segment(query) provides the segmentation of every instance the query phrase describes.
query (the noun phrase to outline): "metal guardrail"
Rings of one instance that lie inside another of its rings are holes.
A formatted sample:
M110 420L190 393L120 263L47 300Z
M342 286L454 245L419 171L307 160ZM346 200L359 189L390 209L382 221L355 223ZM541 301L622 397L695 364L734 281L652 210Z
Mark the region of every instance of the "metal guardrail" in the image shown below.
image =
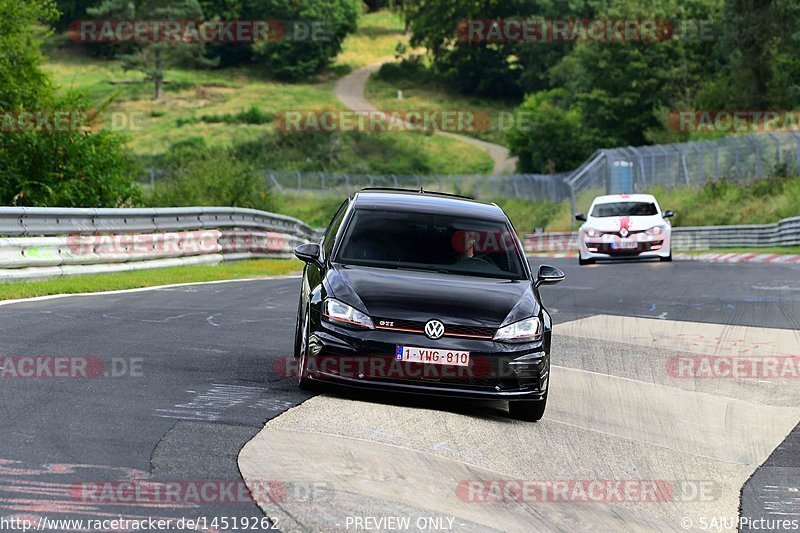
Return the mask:
M672 249L678 251L704 250L722 248L757 248L764 247L800 245L800 217L791 217L772 224L693 227L677 227L672 229ZM523 241L526 252L559 252L576 251L578 246L578 232L548 232L523 235Z
M213 264L225 261L257 257L291 257L293 248L316 237L315 231L299 220L287 216L250 209L209 207L135 209L29 208L0 207L0 260L0 280L29 279L104 272L112 272L194 264Z
M0 207L0 280L31 279L93 273L135 270L194 264L214 264L223 261L259 257L291 257L294 246L317 239L318 232L299 220L291 217L249 209L209 207L134 209L21 208ZM800 245L800 217L792 217L773 224L674 228L672 234L674 250L700 250L712 248L785 246ZM577 232L524 234L523 241L527 252L555 252L574 251L577 247Z

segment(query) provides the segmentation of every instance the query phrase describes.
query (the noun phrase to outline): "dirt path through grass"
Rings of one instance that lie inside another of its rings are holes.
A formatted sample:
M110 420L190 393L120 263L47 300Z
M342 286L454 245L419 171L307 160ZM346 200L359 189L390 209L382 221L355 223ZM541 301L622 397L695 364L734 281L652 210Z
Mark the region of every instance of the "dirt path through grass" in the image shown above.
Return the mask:
M379 69L382 64L393 60L393 58L386 58L376 63L358 69L345 76L338 81L335 88L335 95L341 102L351 110L368 112L380 110L369 102L365 96L365 86L370 75ZM514 173L516 169L517 158L510 155L508 148L495 144L466 136L444 131L435 131L436 134L451 138L477 147L487 152L494 161L493 175Z

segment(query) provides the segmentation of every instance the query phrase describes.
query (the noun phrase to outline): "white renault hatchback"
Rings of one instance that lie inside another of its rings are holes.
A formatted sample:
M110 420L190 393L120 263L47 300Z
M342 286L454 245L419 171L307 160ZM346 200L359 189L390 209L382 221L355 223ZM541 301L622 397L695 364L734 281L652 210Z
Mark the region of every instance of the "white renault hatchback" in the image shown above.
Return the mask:
M593 201L588 216L581 214L575 216L576 220L584 222L579 231L579 263L583 265L593 263L598 259L637 258L657 257L662 261L671 261L671 225L667 219L675 215L673 211L662 211L656 200L652 195L641 194L601 195Z

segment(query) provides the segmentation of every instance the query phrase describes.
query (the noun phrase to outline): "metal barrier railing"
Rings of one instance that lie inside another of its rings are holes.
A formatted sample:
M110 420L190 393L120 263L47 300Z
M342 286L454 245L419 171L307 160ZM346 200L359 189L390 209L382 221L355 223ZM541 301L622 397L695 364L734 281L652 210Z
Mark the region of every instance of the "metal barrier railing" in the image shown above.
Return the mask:
M316 231L299 220L291 217L251 209L206 207L137 209L29 208L0 207L0 243L0 280L27 279L154 268L192 264L211 263L257 257L291 258L293 247L316 238Z
M800 245L800 217L791 217L772 224L693 227L678 227L672 229L672 248L679 251L700 250L728 248L755 248ZM523 240L526 252L559 252L576 251L578 247L578 232L548 232L523 235Z

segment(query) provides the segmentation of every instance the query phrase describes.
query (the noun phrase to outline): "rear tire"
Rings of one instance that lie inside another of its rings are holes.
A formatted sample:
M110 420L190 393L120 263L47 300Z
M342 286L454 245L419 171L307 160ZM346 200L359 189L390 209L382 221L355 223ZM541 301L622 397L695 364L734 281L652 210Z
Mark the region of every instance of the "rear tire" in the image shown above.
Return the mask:
M547 398L547 393L542 400L534 401L509 401L509 416L512 418L532 422L538 422L543 416L546 408Z
M661 257L659 258L661 262L672 262L672 252L670 251L669 255L665 257Z

